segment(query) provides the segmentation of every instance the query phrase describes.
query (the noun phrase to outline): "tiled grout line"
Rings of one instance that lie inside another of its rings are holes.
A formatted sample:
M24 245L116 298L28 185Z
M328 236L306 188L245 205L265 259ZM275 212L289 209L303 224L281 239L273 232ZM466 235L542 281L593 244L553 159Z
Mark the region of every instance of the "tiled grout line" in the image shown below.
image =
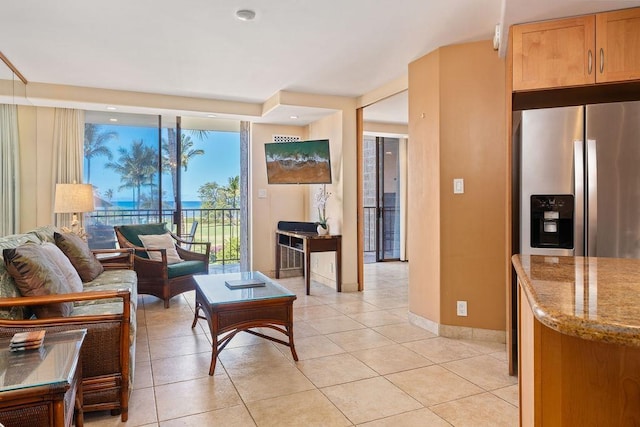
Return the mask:
M343 315L359 323L355 318L359 314L366 313L366 311L345 312L345 307L341 309L335 305L338 304L343 300L339 298L332 298L332 295L325 293L320 293L318 296L321 303L315 304L314 300L310 300L311 304L300 305L298 308L308 307L325 306L334 309ZM370 304L376 309L370 311L380 311L395 315L391 310L397 310L396 308L382 307L377 306L377 305L364 297L364 295L358 295L358 298L349 299L346 303L358 302ZM247 404L240 394L231 376L222 362L218 362L218 366L222 365L224 368L226 377L229 379L239 397L254 423L258 424L252 413L250 412ZM488 390L481 386L467 379L443 366L447 371L479 387L484 391L476 394L489 393L507 403L513 406L510 402L492 393L494 391L509 387L509 385L503 387L499 387L494 390ZM307 323L312 328L314 321L328 318L323 315L317 318L305 319L295 319L295 321ZM403 324L406 322L402 320L397 322L375 326L370 326L362 325L364 329L369 329L375 332L374 328L385 326ZM403 342L396 341L390 338L394 345L403 345L410 342L426 340L431 338L419 338ZM286 358L290 365L294 367L308 380L313 384L310 378L301 371L294 362ZM365 362L360 360L363 364L373 370L377 375L377 377L383 377L386 381L390 382L388 378L384 375L382 375ZM295 293L303 294L304 292L303 286L290 286ZM435 363L433 361L426 357L405 346L408 350L423 357L433 364L428 366L441 365L441 363ZM149 355L151 365L153 362L151 352L149 336L147 332L147 343L146 343ZM350 423L352 421L327 397L332 406L338 410ZM191 298L186 298L186 304L191 312L193 314L194 308L191 302ZM153 378L153 369L151 369L152 381L152 386L154 389L154 399L155 397L155 381ZM479 354L484 355L499 354L499 352L482 352ZM160 422L157 404L157 399L156 401L156 418L158 423ZM323 389L314 385L314 390L318 390L325 396ZM330 335L330 333L323 333L319 331L317 336L323 336ZM465 357L458 359L453 359L456 360L462 360L479 356L475 355L473 356ZM348 354L353 356L353 352L347 351L340 347L344 352L344 354ZM279 345L272 343L270 344L275 345L282 354L282 350ZM209 335L205 334L207 340L211 345L211 341ZM146 316L146 307L143 300L142 305ZM406 394L414 400L417 400L412 396L403 391ZM393 373L405 372L407 370L401 370ZM145 329L148 325L145 317ZM448 360L442 363L447 363L453 361L453 360ZM422 404L420 405L425 408L430 408ZM289 350L288 347L282 347L286 350ZM347 383L353 382L358 380L344 382ZM463 399L464 398L454 399L452 401ZM439 402L438 405L442 404L447 402ZM390 290L387 287L384 291ZM496 360L500 360L497 356ZM316 336L315 334L310 336ZM319 359L322 356L318 356ZM198 326L201 327L200 323ZM463 344L467 344L463 342ZM474 394L470 396L476 395ZM295 317L295 310L294 315Z

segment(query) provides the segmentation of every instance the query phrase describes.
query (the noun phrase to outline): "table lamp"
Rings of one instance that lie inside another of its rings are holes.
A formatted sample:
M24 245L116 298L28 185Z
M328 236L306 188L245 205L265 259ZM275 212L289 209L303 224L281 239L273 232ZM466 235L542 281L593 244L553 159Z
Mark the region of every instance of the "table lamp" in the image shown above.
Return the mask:
M90 212L95 210L94 203L93 185L89 184L77 184L56 184L55 200L54 207L54 213L72 213L73 215L70 229L62 227L63 231L68 232L72 232L82 237L85 237L84 229L79 226L78 213Z

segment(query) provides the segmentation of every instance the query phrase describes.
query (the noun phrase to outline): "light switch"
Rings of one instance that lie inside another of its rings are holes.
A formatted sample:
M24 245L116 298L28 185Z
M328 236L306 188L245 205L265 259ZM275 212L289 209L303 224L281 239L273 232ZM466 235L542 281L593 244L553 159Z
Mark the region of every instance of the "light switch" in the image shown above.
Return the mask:
M460 178L455 178L457 179L453 179L453 190L454 194L463 194L464 192L464 179Z
M257 195L259 199L263 199L267 198L267 190L265 189L258 189L258 193Z

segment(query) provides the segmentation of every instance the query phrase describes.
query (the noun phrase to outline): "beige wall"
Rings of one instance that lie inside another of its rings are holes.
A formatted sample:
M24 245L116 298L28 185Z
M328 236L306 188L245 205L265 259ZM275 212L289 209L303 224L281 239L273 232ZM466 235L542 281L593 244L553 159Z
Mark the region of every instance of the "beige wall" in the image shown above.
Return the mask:
M262 124L252 124L251 133L250 165L251 179L249 191L250 195L250 208L252 212L250 230L250 239L252 259L252 269L273 275L275 264L275 231L279 220L306 221L306 207L307 191L304 185L268 185L267 180L264 144L273 141L273 135L286 135L299 136L302 140L307 138L307 127L282 126ZM266 190L268 196L264 199L258 198L258 190Z
M356 178L355 121L355 111L351 114L347 111L339 111L305 127L280 126L260 124L252 124L250 168L252 172L250 192L251 208L253 213L251 225L252 268L272 274L274 269L275 253L275 229L279 220L303 221L316 221L318 217L317 210L314 206L314 195L320 185L267 185L266 166L264 159L264 143L273 141L273 135L295 135L305 139L330 139L332 184L327 185L327 190L332 194L327 205L327 212L331 233L343 234L342 276L343 290L357 290L356 213ZM335 287L335 255L331 253L313 253L311 262L313 279ZM258 192L261 188L267 191L267 199L258 198Z
M439 67L440 51L438 50L409 64L409 133L408 156L408 228L410 235L408 242L409 253L413 256L409 263L409 311L417 315L435 322L440 323L440 234L440 108L440 96L439 92L440 78Z
M358 291L358 193L356 115L355 104L346 101L339 112L309 125L309 137L313 139L318 138L329 138L331 145L331 166L333 177L331 185L327 186L328 191L333 193L327 207L327 214L330 218L329 225L332 234L342 234L342 291ZM317 280L329 285L335 286L335 273L331 273L331 266L335 259L333 253L314 254L318 262L317 268L312 264L313 277ZM318 186L310 186L309 191L309 214L308 221L315 221L318 216L317 212L313 207L313 195Z
M342 141L342 112L337 112L330 116L315 122L309 125L309 139L329 139L330 143L332 178L332 184L327 184L326 189L331 195L327 202L326 210L330 232L334 234L341 234L343 227L343 209L344 195ZM335 269L335 257L333 253L313 253L311 262L312 278L322 283L335 287ZM308 221L318 221L317 209L314 204L316 192L322 185L309 185L306 209Z
M495 330L505 330L504 306L505 296L504 271L508 257L505 251L505 188L506 164L504 95L505 63L497 55L489 41L444 47L410 64L409 69L409 226L412 236L410 240L410 312L439 324ZM465 194L453 195L453 178L464 178ZM457 317L456 300L468 301L468 317Z

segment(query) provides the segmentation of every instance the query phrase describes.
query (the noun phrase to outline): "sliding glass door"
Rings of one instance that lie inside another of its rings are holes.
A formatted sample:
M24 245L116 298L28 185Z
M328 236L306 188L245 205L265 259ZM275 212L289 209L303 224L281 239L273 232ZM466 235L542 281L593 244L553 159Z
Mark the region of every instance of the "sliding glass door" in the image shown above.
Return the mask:
M188 239L212 242L210 263L218 265L237 264L240 260L239 242L240 232L240 145L239 122L161 116L153 116L87 111L85 117L85 161L84 168L85 182L95 186L96 208L86 225L90 246L94 248L116 247L113 225L137 223L165 222L172 231Z
M400 187L399 138L380 137L376 138L377 146L377 214L377 257L380 261L400 259Z
M181 119L180 128L179 161L180 165L179 176L180 183L179 188L180 213L179 218L183 234L188 235L194 234L197 241L208 241L212 243L211 252L212 263L219 265L231 264L240 262L241 189L240 184L240 123L236 121L211 120L185 117Z
M364 257L365 263L400 259L400 217L401 208L400 185L401 181L400 166L400 142L398 138L378 137L365 135L363 142L363 198L364 220Z

